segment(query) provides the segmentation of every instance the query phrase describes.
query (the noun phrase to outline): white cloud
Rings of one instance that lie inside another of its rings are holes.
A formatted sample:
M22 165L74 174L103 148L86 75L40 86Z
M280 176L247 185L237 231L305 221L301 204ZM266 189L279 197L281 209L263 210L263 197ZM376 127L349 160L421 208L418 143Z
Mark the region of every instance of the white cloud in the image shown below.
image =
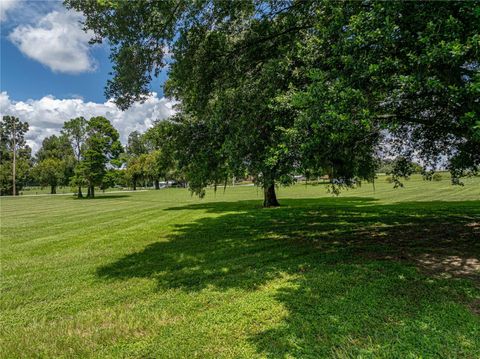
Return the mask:
M22 25L18 26L9 34L9 38L19 49L23 53L27 56L47 66L53 71L74 74L96 70L96 61L89 55L90 48L88 41L92 37L92 33L84 33L79 22L83 18L80 14L72 11L68 11L63 10L59 11L55 10L42 17L32 25Z
M7 20L7 13L12 11L13 9L19 5L20 1L18 0L0 0L0 22L3 22Z
M46 137L60 132L64 122L72 118L82 116L88 119L95 116L105 116L120 133L121 140L125 145L129 133L135 130L142 132L151 126L156 119L164 119L174 114L174 103L164 98L159 98L155 92L143 103L136 103L126 111L120 111L111 100L104 103L86 102L81 99L57 99L52 96L46 96L38 100L14 101L10 99L7 92L0 92L0 116L7 115L12 115L19 117L21 121L27 121L30 126L29 131L26 136L27 142L35 152L40 148L42 140Z

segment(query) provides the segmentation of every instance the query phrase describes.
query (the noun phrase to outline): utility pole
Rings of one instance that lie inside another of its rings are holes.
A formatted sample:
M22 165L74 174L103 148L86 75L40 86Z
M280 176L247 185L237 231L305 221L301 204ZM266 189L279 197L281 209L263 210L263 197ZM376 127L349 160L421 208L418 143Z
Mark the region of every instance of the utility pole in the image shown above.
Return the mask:
M15 118L13 121L13 166L12 170L13 188L13 196L17 195L16 194L16 135Z

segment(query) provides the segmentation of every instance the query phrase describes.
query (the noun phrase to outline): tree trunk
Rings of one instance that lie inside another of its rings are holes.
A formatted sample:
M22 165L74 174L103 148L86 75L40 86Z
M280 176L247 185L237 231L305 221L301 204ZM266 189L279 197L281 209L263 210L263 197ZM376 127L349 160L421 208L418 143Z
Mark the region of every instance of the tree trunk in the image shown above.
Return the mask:
M51 194L56 194L56 186L55 185L51 185Z
M279 202L277 200L275 190L275 186L274 182L269 183L271 184L265 184L264 187L264 199L263 206L266 207L275 207L279 206Z
M136 182L134 179L133 184L133 191L136 191Z
M12 176L12 195L15 196L16 196L16 136L15 119L13 122L13 157Z
M82 188L80 185L78 188L77 198L83 198L82 189Z
M88 188L87 198L94 198L94 187L93 185L89 185Z
M157 190L160 188L159 185L159 181L157 178L154 183L156 191Z

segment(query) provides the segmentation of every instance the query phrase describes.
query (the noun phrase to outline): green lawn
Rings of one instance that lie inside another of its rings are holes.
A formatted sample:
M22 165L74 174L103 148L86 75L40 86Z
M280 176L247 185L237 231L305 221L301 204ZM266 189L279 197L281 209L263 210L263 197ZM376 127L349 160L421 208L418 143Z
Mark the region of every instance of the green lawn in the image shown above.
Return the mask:
M406 188L395 189L383 179L359 189L344 191L338 198L327 194L323 185L309 186L299 185L279 190L280 208L261 209L262 192L253 187L237 187L208 193L204 200L193 197L184 188L134 193L100 194L95 200L77 200L70 196L7 198L1 200L1 287L0 357L194 358L251 357L291 358L350 357L419 358L446 357L480 358L480 178L466 180L466 187L451 187L448 180L427 183L415 178L406 182Z

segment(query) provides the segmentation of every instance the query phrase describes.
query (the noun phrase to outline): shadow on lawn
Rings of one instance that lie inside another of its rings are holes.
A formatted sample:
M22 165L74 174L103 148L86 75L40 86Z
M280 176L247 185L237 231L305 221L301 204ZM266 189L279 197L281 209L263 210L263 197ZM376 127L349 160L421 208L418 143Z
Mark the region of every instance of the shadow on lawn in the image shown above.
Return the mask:
M93 201L97 200L114 199L131 197L131 195L126 194L122 194L108 193L109 192L105 193L96 194L94 198L89 198L85 196L81 198L76 197L72 198L75 200L84 201L89 201L93 200Z
M199 291L207 287L222 290L233 288L255 290L267 283L286 275L290 278L290 285L277 289L275 297L290 313L276 328L254 334L251 339L261 353L271 356L356 356L398 346L416 354L440 353L447 347L460 348L459 339L452 342L453 335L466 337L480 348L479 339L471 339L473 326L480 339L480 325L466 307L476 310L473 298L479 295L480 223L480 201L448 202L419 202L379 205L371 198L340 197L336 198L283 200L281 208L261 209L256 201L222 202L196 204L166 209L170 211L197 210L205 212L205 216L193 222L177 225L173 235L165 241L153 243L140 252L127 255L118 261L98 269L99 277L115 279L138 277L156 278L160 289L177 288L187 291ZM435 338L428 338L429 328L435 328ZM470 280L457 281L460 276Z

